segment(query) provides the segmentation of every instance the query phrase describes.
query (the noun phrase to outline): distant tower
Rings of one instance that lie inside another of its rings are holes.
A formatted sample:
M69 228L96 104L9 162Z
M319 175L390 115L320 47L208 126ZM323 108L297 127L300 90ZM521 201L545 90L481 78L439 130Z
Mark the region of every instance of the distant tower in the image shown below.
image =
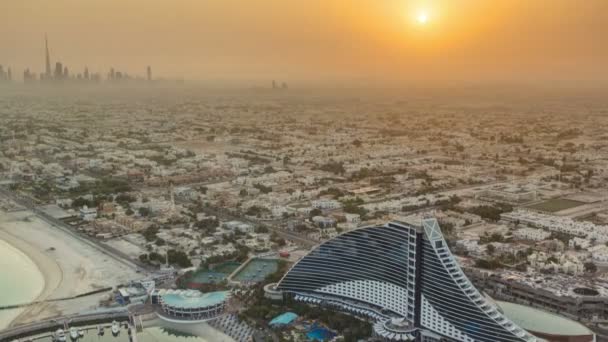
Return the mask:
M277 88L277 84L275 80L273 80L272 83L272 89L276 89Z
M83 75L85 80L89 80L89 72L88 67L85 67L84 72L84 74Z
M12 71L10 67L9 67L7 71L7 77L8 81L12 81Z
M64 79L68 79L69 77L69 73L68 68L66 65L63 70L63 77Z
M45 53L46 51L45 57L46 65L45 74L46 78L50 78L52 73L51 68L50 55L48 45L48 39L45 33Z
M54 74L54 78L57 80L59 80L62 78L63 72L63 66L61 62L56 62Z
M152 79L152 71L151 66L147 66L147 80L149 83Z

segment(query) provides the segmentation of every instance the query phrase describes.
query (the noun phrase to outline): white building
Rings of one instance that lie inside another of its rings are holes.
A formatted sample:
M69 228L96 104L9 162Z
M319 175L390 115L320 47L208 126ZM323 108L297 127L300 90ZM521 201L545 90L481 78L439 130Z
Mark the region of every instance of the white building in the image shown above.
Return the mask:
M80 218L85 221L91 221L97 218L97 209L93 208L89 208L85 205L79 210Z
M516 230L512 235L517 239L521 240L540 241L547 239L551 236L550 232L541 229L529 228L523 228Z
M596 246L591 248L591 252L592 260L595 264L602 266L608 266L608 248L604 245L599 245L601 246Z
M341 207L341 205L339 201L327 199L321 199L317 200L311 202L312 207L316 209L321 209L328 210L337 209Z

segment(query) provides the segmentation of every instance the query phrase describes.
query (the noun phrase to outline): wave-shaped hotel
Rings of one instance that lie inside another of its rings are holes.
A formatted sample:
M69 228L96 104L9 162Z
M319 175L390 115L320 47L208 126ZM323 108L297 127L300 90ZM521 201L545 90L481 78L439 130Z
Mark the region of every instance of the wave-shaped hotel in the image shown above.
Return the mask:
M418 226L400 222L392 222L385 225L362 228L345 233L318 246L292 267L279 283L266 288L268 296L276 298L279 293L282 297L333 308L375 320L374 331L377 336L386 341L532 342L538 339L508 319L476 289L465 275L450 252L436 219L424 219Z

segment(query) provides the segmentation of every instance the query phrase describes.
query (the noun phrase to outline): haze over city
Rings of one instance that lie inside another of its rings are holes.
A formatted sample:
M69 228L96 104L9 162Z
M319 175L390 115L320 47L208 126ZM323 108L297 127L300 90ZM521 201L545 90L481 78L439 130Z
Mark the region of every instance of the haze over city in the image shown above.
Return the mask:
M608 0L52 0L4 0L0 12L0 342L608 342Z
M25 67L39 72L43 69L44 35L49 34L53 57L81 71L84 67L105 72L111 67L144 74L146 65L153 65L158 76L208 81L243 81L277 79L316 82L364 82L465 81L477 83L486 81L533 82L572 80L603 83L608 75L608 46L605 42L605 34L608 29L608 2L601 0L574 1L568 0L506 0L484 1L460 0L358 0L354 1L318 0L203 1L185 0L95 0L85 1L63 0L4 1L0 19L2 23L0 63L12 66L18 75ZM423 23L417 21L422 11L429 19Z

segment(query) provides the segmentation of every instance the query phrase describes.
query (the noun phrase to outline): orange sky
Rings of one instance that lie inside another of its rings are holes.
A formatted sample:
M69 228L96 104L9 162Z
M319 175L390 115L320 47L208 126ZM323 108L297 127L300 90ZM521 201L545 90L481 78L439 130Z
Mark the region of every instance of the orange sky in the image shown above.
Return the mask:
M123 0L3 0L0 15L0 64L10 65L20 73L26 65L39 72L44 68L43 41L45 31L49 35L53 63L59 58L77 72L86 66L95 71L107 71L111 66L143 75L146 65L152 65L156 76L210 80L263 80L268 79L330 81L414 81L427 80L506 81L571 80L608 81L608 1L602 0ZM414 17L421 8L428 10L430 21L426 26L416 25Z

